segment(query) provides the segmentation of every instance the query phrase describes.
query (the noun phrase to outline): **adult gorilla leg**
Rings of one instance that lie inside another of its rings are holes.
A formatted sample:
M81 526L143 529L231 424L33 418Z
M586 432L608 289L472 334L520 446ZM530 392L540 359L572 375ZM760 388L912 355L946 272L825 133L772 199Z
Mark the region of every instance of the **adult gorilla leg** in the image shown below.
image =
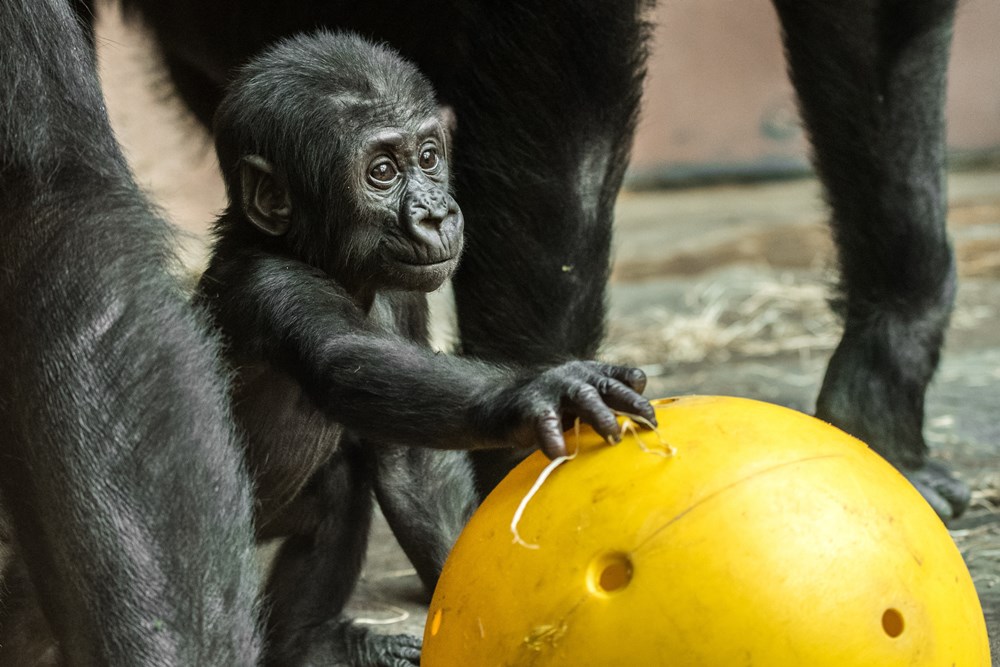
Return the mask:
M579 0L570 2L479 4L464 15L465 51L453 76L436 82L443 99L454 106L457 119L455 143L457 191L466 219L467 249L454 283L462 352L490 359L512 359L531 363L594 355L603 335L613 207L627 163L641 92L649 31L642 14L648 2L620 0ZM476 452L474 456L480 488L488 492L517 460L504 452Z
M256 625L256 565L254 559L249 488L231 430L224 387L219 377L215 346L169 272L169 231L136 188L108 124L94 66L94 56L66 2L59 0L5 0L0 5L0 264L0 491L15 539L14 565L28 575L5 593L23 598L4 605L3 632L18 631L39 606L67 662L73 665L243 665L255 664L259 646ZM4 654L5 664L30 664L27 657Z
M929 462L922 432L925 390L936 367L955 292L954 262L946 231L944 112L945 79L955 0L776 0L793 80L798 91L803 118L812 137L816 166L833 210L833 229L839 252L845 326L843 338L831 360L817 403L817 414L867 442L909 477L941 516L958 516L968 504L969 490L939 463Z

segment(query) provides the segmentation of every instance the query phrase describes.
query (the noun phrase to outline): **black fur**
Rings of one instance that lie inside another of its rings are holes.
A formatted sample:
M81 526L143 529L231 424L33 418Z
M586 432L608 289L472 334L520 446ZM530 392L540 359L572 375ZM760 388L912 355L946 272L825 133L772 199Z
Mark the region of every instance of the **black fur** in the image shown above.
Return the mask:
M372 489L398 538L429 589L435 584L448 550L477 502L465 454L448 450L517 445L545 450L550 456L566 453L561 434L565 418L578 416L611 439L621 435L611 407L655 419L651 406L637 394L646 382L640 371L586 362L531 368L435 354L427 348L426 292L437 288L454 271L462 244L462 215L449 190L448 138L431 85L414 67L393 52L351 35L324 33L288 40L256 57L241 70L215 115L216 143L231 203L216 225L217 241L199 293L223 333L234 371L234 416L247 437L249 462L257 478L259 534L266 538L287 536L268 586L269 622L267 664L417 665L419 639L372 634L340 615L360 571L370 519Z
M59 664L61 653L72 665L254 665L261 645L256 628L257 575L253 552L249 483L241 467L216 358L216 346L171 276L171 238L167 227L137 188L109 128L94 66L94 54L66 3L52 0L4 0L0 5L0 289L0 529L11 552L0 591L0 665Z

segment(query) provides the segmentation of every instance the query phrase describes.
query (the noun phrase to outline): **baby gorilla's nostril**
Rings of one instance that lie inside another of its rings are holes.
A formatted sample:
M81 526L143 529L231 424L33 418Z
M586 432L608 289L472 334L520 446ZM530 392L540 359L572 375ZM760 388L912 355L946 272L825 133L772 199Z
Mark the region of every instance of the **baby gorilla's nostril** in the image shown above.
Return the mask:
M424 215L419 218L418 223L426 226L439 227L444 219L446 212L440 214L436 211L425 211Z
M428 234L437 234L450 212L447 197L436 189L431 192L420 192L415 194L408 207L409 216L407 226L411 233L419 237L424 237ZM418 240L428 241L428 238L418 238Z

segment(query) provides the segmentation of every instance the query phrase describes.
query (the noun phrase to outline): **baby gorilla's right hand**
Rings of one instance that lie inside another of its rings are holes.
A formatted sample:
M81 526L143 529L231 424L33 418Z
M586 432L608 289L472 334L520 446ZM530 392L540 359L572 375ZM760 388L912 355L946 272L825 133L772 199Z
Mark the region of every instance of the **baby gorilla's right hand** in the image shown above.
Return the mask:
M540 449L550 458L567 455L566 445L563 437L564 425L576 417L593 427L595 431L607 440L617 442L621 437L621 430L615 415L617 411L639 416L655 425L656 421L655 412L648 400L641 395L646 385L646 375L639 369L605 364L592 361L573 361L549 369L529 379L522 379L506 390L498 404L503 413L502 419L510 430L509 437L517 446Z

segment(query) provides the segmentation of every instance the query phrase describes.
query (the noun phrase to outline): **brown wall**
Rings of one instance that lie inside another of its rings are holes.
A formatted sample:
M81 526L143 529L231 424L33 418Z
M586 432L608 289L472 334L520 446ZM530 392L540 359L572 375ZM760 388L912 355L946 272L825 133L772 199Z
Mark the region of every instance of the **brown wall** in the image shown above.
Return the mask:
M806 148L798 123L791 88L786 78L776 16L769 0L661 0L655 16L658 25L644 104L643 116L633 154L633 176L677 173L677 167L697 165L708 168L804 162ZM955 32L949 89L949 142L953 149L968 151L1000 148L1000 3L995 0L962 0Z

